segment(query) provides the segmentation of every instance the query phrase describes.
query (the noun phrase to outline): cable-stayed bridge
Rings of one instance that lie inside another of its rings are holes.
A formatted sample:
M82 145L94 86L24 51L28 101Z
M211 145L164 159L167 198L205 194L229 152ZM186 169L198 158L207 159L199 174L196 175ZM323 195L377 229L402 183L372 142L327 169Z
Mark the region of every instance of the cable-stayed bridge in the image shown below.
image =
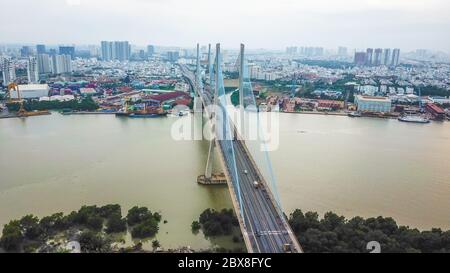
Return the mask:
M212 174L212 161L216 150L224 171L234 207L248 252L253 253L283 253L287 252L298 253L303 252L284 215L278 197L275 180L267 151L263 149L251 150L250 143L255 141L247 138L250 125L250 119L244 117L251 115L256 116L256 122L253 127L257 130L256 135L259 135L261 125L254 95L249 77L247 64L245 60L244 45L242 45L237 62L239 74L239 98L240 110L234 110L230 105L229 96L225 93L224 80L222 69L222 55L220 51L220 44L216 44L214 64L210 45L208 52L208 63L205 70L200 64L200 52L199 45L197 45L197 66L195 74L185 66L181 65L182 72L190 83L194 91L194 111L202 111L212 124L214 137L210 144L208 159L206 166L205 177L210 178ZM257 147L263 147L264 143L256 140ZM239 117L237 121L231 118L237 114Z

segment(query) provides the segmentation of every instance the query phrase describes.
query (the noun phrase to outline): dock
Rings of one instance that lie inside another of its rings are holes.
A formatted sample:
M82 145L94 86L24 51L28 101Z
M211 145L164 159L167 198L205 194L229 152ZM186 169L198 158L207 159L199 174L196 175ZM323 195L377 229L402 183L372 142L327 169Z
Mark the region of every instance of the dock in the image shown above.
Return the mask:
M52 114L48 111L34 111L30 112L26 112L21 114L13 113L4 114L0 114L0 119L19 118L23 118L30 117L47 115L51 115Z
M198 184L205 185L227 185L227 181L226 177L224 173L221 173L217 174L212 174L210 179L205 177L207 176L203 175L198 176L197 181Z

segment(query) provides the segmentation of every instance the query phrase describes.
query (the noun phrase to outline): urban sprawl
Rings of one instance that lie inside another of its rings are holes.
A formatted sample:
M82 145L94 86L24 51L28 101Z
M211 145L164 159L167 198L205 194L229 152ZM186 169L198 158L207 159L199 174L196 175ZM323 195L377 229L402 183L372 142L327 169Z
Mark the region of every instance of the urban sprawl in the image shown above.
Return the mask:
M450 119L450 57L445 53L420 49L410 52L404 52L397 48L393 49L369 48L365 50L350 50L345 47L330 49L319 47L302 47L290 46L285 51L249 50L247 54L248 69L260 111L277 111L291 113L342 115L358 117L396 118L402 121L420 122L441 121ZM0 94L0 118L23 117L50 113L49 110L59 110L67 114L92 114L111 113L129 115L163 115L171 112L174 106L181 105L192 107L191 87L183 76L180 64L195 69L197 54L194 48L163 47L151 45L144 47L135 46L126 41L103 41L96 45L87 46L75 45L66 46L36 45L0 45L0 64L2 79ZM239 78L238 50L223 50L223 67L226 91L231 93L232 100L238 93ZM201 47L201 64L207 66L207 45Z

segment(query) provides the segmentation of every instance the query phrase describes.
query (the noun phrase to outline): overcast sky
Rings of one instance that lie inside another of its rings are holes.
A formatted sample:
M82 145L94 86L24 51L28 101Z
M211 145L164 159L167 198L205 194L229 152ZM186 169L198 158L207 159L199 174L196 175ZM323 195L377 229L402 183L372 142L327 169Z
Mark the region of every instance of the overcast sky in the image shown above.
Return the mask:
M290 45L302 45L321 46L332 48L342 45L352 48L381 47L399 47L405 50L425 48L450 51L450 0L444 0L198 0L0 0L0 43L94 44L98 44L102 40L127 40L136 45L193 46L197 41L203 44L221 42L223 46L237 48L240 42L244 42L250 48L282 49Z

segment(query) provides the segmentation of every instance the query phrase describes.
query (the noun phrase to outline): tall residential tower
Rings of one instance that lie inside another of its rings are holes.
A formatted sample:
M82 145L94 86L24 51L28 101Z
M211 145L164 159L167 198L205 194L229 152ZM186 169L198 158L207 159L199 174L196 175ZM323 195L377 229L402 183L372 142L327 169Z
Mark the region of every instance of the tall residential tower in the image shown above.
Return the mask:
M27 69L28 83L30 84L39 82L39 71L37 59L34 57L29 57L27 65Z

